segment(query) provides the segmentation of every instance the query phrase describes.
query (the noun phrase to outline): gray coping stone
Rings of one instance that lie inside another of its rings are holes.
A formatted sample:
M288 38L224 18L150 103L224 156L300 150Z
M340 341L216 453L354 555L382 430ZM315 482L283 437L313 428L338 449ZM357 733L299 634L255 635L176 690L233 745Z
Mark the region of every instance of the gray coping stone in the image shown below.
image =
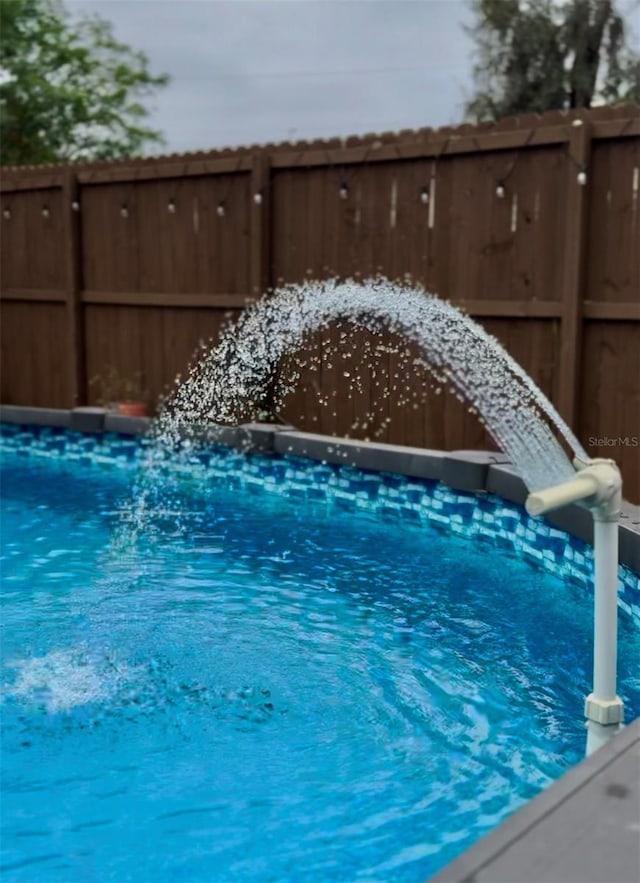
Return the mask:
M487 472L486 487L487 491L519 505L524 505L528 494L528 489L518 470L512 465L505 463L503 464L490 464Z
M182 426L178 428L178 433L181 438L189 438L200 442L214 444L220 444L232 447L239 445L238 434L238 427L232 426L224 426L208 423L202 424L190 424L186 426Z
M93 407L78 407L71 410L71 429L79 432L100 433L104 431L106 412L105 408Z
M575 767L431 879L429 883L635 883L640 877L640 850L638 834L640 827L640 718L617 734L611 741Z
M290 427L277 424L259 423L252 423L244 424L237 428L240 447L244 450L256 453L275 453L276 441L280 434L289 431Z
M274 449L277 454L304 457L329 463L359 467L365 469L403 474L409 476L438 480L441 476L442 452L386 444L339 438L295 431L282 431L274 438Z
M274 453L274 439L277 433L290 429L290 427L278 424L259 423L255 422L234 426L225 426L214 424L193 424L185 428L183 435L200 441L238 448L246 452L259 453Z
M59 409L6 405L0 405L0 422L14 423L26 425L35 425L65 428L69 428L71 424L71 412L66 409Z
M640 574L640 507L625 502L623 503L619 525L619 560L637 574Z
M151 419L147 417L137 417L125 416L120 414L107 412L105 416L104 427L104 432L113 432L128 435L144 435L148 430L151 423Z
M510 462L508 456L502 453L472 450L468 451L463 450L447 453L443 456L442 469L442 481L453 489L467 491L486 491L489 467L494 464L501 464Z
M571 504L563 508L549 513L544 516L545 520L554 527L564 531L588 544L593 545L593 516L589 510L576 504Z

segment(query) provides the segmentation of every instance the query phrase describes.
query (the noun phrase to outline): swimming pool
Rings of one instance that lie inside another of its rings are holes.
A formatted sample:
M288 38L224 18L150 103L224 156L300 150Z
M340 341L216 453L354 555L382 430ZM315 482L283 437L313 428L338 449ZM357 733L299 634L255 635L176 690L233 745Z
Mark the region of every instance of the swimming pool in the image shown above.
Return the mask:
M434 483L216 450L200 455L174 484L170 509L158 512L134 538L121 524L135 475L136 442L113 436L96 437L12 427L5 433L3 462L4 730L3 866L6 880L424 880L583 756L581 712L591 675L591 598L579 571L589 554L581 544L550 533L546 539L548 570L523 550L536 546L526 515L501 501L452 493ZM640 712L639 632L624 610L620 625L620 689L630 718ZM491 542L469 537L471 524L492 526ZM496 527L523 540L515 552Z

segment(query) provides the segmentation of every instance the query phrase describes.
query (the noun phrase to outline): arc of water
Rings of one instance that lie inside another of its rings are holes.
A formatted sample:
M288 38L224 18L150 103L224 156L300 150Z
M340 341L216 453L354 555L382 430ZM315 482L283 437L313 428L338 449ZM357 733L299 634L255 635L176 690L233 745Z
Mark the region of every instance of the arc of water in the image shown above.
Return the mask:
M333 280L283 288L248 309L180 387L170 405L171 422L230 422L238 412L238 401L258 401L282 357L299 349L308 335L342 319L376 332L388 330L402 335L419 346L431 371L454 386L478 411L489 433L520 471L530 490L537 490L569 479L575 471L550 426L554 427L577 456L586 459L586 452L546 397L527 374L483 328L449 304L419 289L396 285L379 278L362 283Z

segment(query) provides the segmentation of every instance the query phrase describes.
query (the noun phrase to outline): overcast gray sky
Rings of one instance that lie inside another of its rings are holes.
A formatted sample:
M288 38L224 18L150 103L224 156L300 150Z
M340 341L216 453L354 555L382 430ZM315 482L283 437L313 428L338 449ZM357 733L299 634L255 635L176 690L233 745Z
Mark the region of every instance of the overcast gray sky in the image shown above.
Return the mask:
M70 12L96 12L113 23L116 37L148 55L153 73L169 73L172 82L154 98L151 124L165 132L168 151L183 151L221 146L442 125L462 121L464 100L471 87L471 44L461 25L471 20L467 0L66 0Z

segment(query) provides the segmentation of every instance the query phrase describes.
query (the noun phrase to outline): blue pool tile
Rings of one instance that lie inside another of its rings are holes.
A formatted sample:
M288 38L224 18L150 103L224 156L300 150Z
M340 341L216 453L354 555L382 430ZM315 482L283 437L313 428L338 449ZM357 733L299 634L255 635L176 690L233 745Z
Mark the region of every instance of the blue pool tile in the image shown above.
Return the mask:
M234 487L244 487L255 493L270 492L375 513L386 519L398 520L474 538L479 542L500 546L508 554L519 557L589 591L593 577L593 551L588 545L528 515L523 508L488 494L478 495L455 491L432 480L416 480L393 474L360 471L352 467L315 463L296 457L254 457L216 445L200 445L191 450L186 447L169 468L199 481L224 481ZM81 434L60 428L21 426L7 423L0 430L0 446L24 456L51 457L64 456L78 462L103 466L129 464L133 467L142 460L151 442L110 433L102 435ZM619 592L621 610L640 622L640 577L621 566Z

